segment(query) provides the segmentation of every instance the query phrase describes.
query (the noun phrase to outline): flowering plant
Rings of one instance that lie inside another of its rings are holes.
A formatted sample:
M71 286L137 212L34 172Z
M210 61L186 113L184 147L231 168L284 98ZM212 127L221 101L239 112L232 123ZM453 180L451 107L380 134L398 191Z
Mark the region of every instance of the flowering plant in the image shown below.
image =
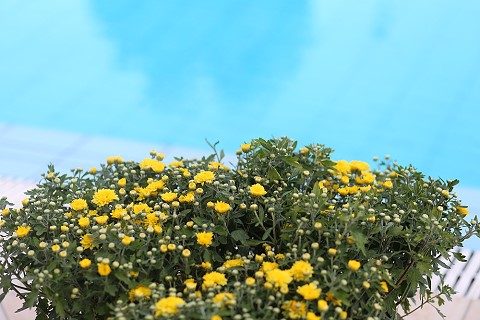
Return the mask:
M452 187L459 182L428 179L413 168L377 160L379 168L372 170L366 162L329 159L332 150L321 145L310 145L297 150L297 143L287 138L267 140L257 139L237 150L238 162L232 169L222 163L223 154L213 145L214 155L200 159L178 159L167 166L162 161L164 156L154 151L141 162L125 161L118 156L107 159L107 164L85 171L76 168L70 175L57 173L51 165L35 189L28 191L22 207L14 210L5 198L1 199L0 242L1 300L10 289L24 300L24 308L35 307L38 319L152 319L157 318L204 319L399 319L398 310L409 313L409 297L418 292L422 304L448 298L453 291L447 286L431 287L430 277L438 274L443 258L449 258L452 249L476 232L476 218L469 222L465 218L468 210L456 197Z

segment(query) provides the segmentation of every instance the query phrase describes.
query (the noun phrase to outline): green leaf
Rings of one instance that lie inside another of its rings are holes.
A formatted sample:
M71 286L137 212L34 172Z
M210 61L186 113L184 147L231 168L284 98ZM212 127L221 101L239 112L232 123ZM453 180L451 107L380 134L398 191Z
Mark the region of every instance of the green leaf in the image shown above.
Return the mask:
M282 180L282 179L280 175L276 169L272 166L270 166L267 173L267 177L271 180Z
M352 231L352 238L353 238L358 249L361 251L364 256L366 256L365 244L367 243L368 239L368 237L361 232L359 231Z
M65 318L66 312L65 314L65 309L64 307L62 298L59 296L54 298L54 303L55 310L61 318Z
M267 229L264 233L262 237L262 240L266 240L269 236L273 228L271 227Z
M236 241L238 241L242 243L243 244L245 244L247 239L249 239L249 237L245 230L239 229L240 230L236 230L231 233L232 238Z
M297 158L293 157L282 157L281 159L286 163L289 165L294 167L298 169L303 171L304 169L302 165L297 161Z

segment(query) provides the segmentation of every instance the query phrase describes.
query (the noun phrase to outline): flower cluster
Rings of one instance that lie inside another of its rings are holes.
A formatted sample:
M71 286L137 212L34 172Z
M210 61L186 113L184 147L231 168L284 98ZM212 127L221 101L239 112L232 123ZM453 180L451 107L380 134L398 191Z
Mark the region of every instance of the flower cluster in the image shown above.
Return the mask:
M76 169L69 175L56 172L52 166L35 189L29 191L21 209L13 209L5 199L1 200L2 217L0 221L0 258L1 286L5 292L13 290L23 299L26 307L35 307L41 317L51 319L165 319L169 318L192 319L395 319L398 305L408 312L408 295L419 289L427 303L437 289L446 296L450 292L447 287L429 288L428 278L438 273L442 257L448 257L452 249L476 231L476 220L466 221L468 210L456 197L453 188L457 182L426 178L412 167L402 167L387 160L377 163L377 170L360 161L330 160L331 150L321 145L310 145L296 150L296 142L286 138L268 140L258 139L240 147L237 166L230 168L222 163L222 153L200 159L178 159L168 164L163 162L164 155L152 150L151 157L138 162L125 161L119 156L108 158L107 163L87 171Z

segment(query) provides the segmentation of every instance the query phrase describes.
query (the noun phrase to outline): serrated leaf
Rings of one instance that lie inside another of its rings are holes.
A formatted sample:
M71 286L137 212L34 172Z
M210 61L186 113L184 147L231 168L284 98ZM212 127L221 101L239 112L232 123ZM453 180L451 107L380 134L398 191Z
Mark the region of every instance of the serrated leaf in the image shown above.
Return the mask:
M267 173L267 177L271 180L282 180L282 179L280 175L276 169L272 166L270 166Z
M240 230L236 230L231 233L232 238L236 241L238 241L242 243L242 244L247 242L245 241L250 238L249 237L245 230L239 229Z
M269 236L271 232L274 229L271 227L267 229L264 233L262 237L262 240L266 240Z

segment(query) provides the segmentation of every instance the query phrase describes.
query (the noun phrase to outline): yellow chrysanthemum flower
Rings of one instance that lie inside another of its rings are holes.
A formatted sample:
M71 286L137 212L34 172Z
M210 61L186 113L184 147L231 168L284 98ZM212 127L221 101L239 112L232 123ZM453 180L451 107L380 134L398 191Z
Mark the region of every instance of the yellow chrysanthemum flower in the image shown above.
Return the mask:
M123 245L127 246L131 244L134 240L132 237L128 236L124 236L121 242Z
M243 260L239 258L240 259L233 259L225 261L223 265L224 268L229 269L235 267L240 267L245 265L243 264L245 264Z
M108 276L111 272L111 267L106 263L99 263L97 266L97 271L99 275L104 276Z
M358 172L366 171L370 170L370 166L366 162L355 160L353 160L349 162L351 171L360 171Z
M119 207L118 207L114 209L110 214L113 218L120 219L125 215L127 214L127 210L123 208Z
M213 172L209 171L202 171L200 172L194 176L194 181L197 183L201 183L202 185L205 183L211 183L215 178L215 176Z
M231 206L229 204L222 201L217 201L215 204L214 208L216 212L220 214L224 214L230 210L231 208Z
M115 200L118 200L118 196L116 194L114 190L108 189L101 189L94 193L92 202L98 206L101 207L106 205L110 203Z
M124 161L122 157L118 156L111 156L113 157L108 157L107 159L107 163L110 164L119 163L123 163Z
M101 215L103 216L98 216L93 219L97 222L97 223L101 225L106 224L109 218L107 215Z
M227 280L225 275L216 271L215 271L207 273L203 277L203 283L202 287L203 289L216 287L215 286L217 285L224 286L227 284Z
M150 207L145 203L141 203L139 204L135 204L133 207L133 211L135 214L139 214L141 212L149 213L152 212L152 208Z
M183 203L185 202L190 203L194 201L195 199L194 194L195 196L194 192L190 192L186 194L188 195L181 195L179 198L179 202Z
M162 193L161 197L163 201L167 202L171 202L177 198L177 193L172 192L168 192L163 194Z
M80 242L80 243L84 249L92 249L97 246L94 246L93 243L94 241L98 239L94 238L92 234L84 234L82 238Z
M208 247L212 244L213 237L213 233L211 232L205 232L205 231L196 234L197 242L199 244Z
M280 288L288 285L293 279L288 270L285 270L275 269L265 273L266 275L266 281L270 283L276 288Z
M15 233L16 232L18 238L22 238L28 235L31 229L31 227L29 226L20 226L16 229Z
M321 320L321 317L316 315L315 313L311 312L307 312L306 319L307 320Z
M155 159L151 159L145 158L147 159L143 159L139 164L140 168L144 170L150 169L157 173L159 173L163 172L165 168L165 164Z
M119 185L117 186L124 187L126 186L126 178L121 178L122 179L119 179L117 184Z
M129 299L131 302L138 301L144 299L149 299L151 295L151 289L141 284L129 291Z
M312 300L317 299L320 295L322 290L319 288L313 283L309 283L304 285L297 288L297 293L301 295L305 300Z
M90 225L90 219L87 217L82 217L78 219L78 223L80 227L84 228Z
M241 150L245 153L249 152L251 149L251 144L242 144L241 146Z
M251 186L250 187L250 193L255 197L259 197L263 196L267 193L262 185L261 185L257 183Z
M302 302L294 300L289 300L291 301L286 301L282 304L282 308L287 314L290 319L301 319L305 317L307 312L306 305L304 302Z
M221 307L229 305L234 305L236 304L235 295L231 293L225 292L220 293L216 294L212 300L213 303L216 304L220 305Z
M155 317L171 317L177 315L179 311L178 308L184 306L185 302L182 298L171 296L172 297L168 297L160 299L155 305Z
M70 204L73 210L77 211L86 209L88 208L88 204L87 204L86 200L82 199L74 199Z
M348 264L348 268L353 271L357 271L361 266L361 263L359 261L353 260L349 260Z
M90 268L91 264L92 263L90 259L86 258L82 259L79 263L79 265L82 267L80 268L86 269Z
M308 262L301 260L300 261L296 261L289 270L290 273L295 280L300 281L308 281L313 274L313 269L312 265Z
M469 211L467 207L463 207L459 206L457 208L456 206L456 211L463 216L465 216L469 214Z
M327 311L329 306L328 307L328 303L327 301L322 299L323 300L318 300L317 303L317 307L320 312L324 312Z

